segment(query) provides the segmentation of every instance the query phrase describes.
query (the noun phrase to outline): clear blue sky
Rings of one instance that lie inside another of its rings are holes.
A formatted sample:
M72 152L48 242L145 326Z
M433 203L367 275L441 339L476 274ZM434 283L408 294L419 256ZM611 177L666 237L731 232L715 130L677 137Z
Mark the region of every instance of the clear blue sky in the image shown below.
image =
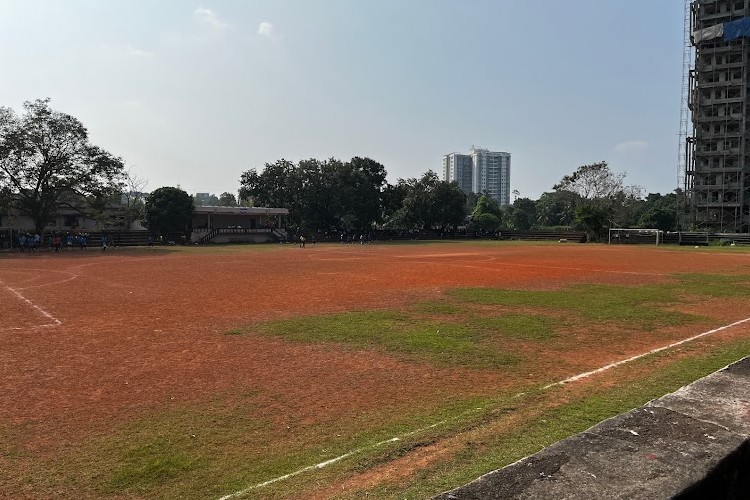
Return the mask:
M512 153L512 188L534 199L580 165L607 159L615 171L627 171L627 183L641 185L649 192L670 192L676 187L681 70L682 0L430 0L265 0L196 2L169 0L0 0L0 104L20 111L22 101L51 96L53 107L76 116L86 125L95 143L122 157L138 176L149 179L149 191L164 185L179 185L191 193L237 191L241 171L280 159L371 157L386 165L390 181L440 169L441 155L475 146Z

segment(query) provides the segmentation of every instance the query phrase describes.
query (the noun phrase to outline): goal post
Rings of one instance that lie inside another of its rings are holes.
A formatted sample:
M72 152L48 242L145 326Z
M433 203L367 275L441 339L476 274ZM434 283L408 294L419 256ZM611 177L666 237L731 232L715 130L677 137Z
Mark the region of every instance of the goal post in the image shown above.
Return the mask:
M651 228L609 228L608 244L654 244L658 245L663 244L664 236L664 231Z

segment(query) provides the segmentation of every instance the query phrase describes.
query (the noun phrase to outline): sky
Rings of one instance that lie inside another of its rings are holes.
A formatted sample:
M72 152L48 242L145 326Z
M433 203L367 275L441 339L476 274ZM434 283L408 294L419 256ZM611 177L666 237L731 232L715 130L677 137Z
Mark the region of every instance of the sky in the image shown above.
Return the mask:
M53 108L75 116L87 127L92 142L121 157L136 176L148 181L147 192L162 186L179 186L189 192L237 192L241 172L283 159L371 157L386 166L389 182L422 175L428 168L440 173L443 154L468 151L472 145L512 154L511 189L533 200L581 165L606 160L615 172L627 172L626 183L643 187L646 192L670 193L676 186L682 62L682 0L307 0L0 0L0 104L21 113L23 101L49 97Z

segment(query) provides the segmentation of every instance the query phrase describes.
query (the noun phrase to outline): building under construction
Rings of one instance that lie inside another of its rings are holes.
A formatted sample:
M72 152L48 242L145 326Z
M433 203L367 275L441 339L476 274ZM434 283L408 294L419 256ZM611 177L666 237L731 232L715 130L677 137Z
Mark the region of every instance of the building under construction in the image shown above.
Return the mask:
M695 0L686 5L686 32L695 52L694 66L686 70L688 81L682 92L688 96L683 104L689 108L692 122L692 134L684 134L684 185L687 207L683 228L722 232L749 232L750 226L750 0ZM683 107L683 124L687 124L687 113Z

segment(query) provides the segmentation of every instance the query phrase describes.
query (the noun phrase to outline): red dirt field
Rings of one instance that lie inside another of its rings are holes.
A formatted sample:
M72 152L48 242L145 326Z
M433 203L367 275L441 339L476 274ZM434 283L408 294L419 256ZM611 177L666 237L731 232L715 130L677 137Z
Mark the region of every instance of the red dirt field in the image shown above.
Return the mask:
M262 320L357 310L403 309L417 302L440 297L442 291L463 285L542 290L576 283L639 284L664 282L673 273L734 273L750 275L750 254L709 252L667 248L558 244L447 243L439 244L352 245L233 247L213 249L114 249L106 254L96 251L0 256L0 471L0 496L14 496L18 484L12 480L35 460L53 457L117 425L170 408L210 400L213 395L255 390L260 411L272 422L299 426L324 424L348 416L373 412L396 414L407 406L431 408L434 401L494 395L513 385L504 375L490 371L410 363L381 352L289 343L273 337L225 335L228 330ZM534 380L551 382L590 369L706 330L705 325L692 325L620 346L591 345L575 354L565 353L559 365L533 375ZM737 304L716 310L716 327L750 316L750 304ZM3 436L12 436L14 448L24 451L21 460L3 454Z

